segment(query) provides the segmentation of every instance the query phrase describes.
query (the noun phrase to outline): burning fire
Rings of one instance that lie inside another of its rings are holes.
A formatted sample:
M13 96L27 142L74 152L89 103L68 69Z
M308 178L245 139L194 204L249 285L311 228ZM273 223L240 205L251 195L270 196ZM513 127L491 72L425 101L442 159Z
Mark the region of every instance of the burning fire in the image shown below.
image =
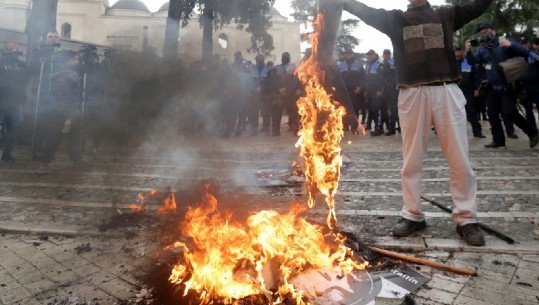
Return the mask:
M153 189L146 193L138 193L138 197L140 202L139 204L130 204L129 209L134 212L144 212L146 205L145 201L149 198L156 196L158 194L158 190ZM165 195L164 201L164 205L160 207L157 211L157 215L164 215L168 213L168 212L172 212L176 211L176 207L175 196L173 192L170 192Z
M182 248L185 262L175 265L169 280L173 283L185 285L185 293L190 289L200 292L201 304L210 304L214 299L218 298L229 304L248 296L263 296L271 303L277 304L288 298L294 299L297 304L305 304L302 293L289 284L289 280L301 272L311 268L319 268L337 266L346 274L356 269L364 269L366 265L353 260L351 250L343 245L344 241L337 235L323 233L323 227L308 222L299 215L307 209L305 206L294 206L288 214L280 214L275 211L262 211L248 217L246 226L232 222L230 213L221 214L218 210L216 198L208 192L204 195L201 205L196 208L189 207L181 227L183 235L192 238L192 249L182 242L177 242L169 248Z
M189 291L197 291L201 304L238 304L244 297L256 297L265 304L279 304L288 299L298 304L307 304L303 293L291 284L294 277L309 269L339 267L345 275L354 270L364 270L369 262L359 262L345 243L345 237L335 232L336 226L334 199L338 184L342 162L340 143L343 136L342 123L345 110L323 89L324 73L316 60L318 38L324 25L323 16L319 14L316 23L316 33L312 36L313 46L312 56L300 65L297 74L306 87L306 96L298 101L302 127L297 145L301 148L304 170L297 164L291 164L294 171L305 173L309 195L308 206L312 208L317 192L324 194L330 211L327 221L329 228L309 222L300 215L308 209L306 205L294 206L286 215L270 210L260 211L249 216L245 225L233 220L231 212L219 212L211 183L205 183L202 198L196 207L187 207L186 216L180 227L182 235L186 238L184 242L177 241L166 249L182 249L183 259L174 266L169 281L182 287L185 294ZM176 210L174 197L169 195L161 212Z
M154 196L157 194L157 190L150 190L149 192L145 193L138 193L137 196L140 202L140 204L130 204L129 207L133 212L141 212L145 210L145 205L146 207L145 201L146 199Z
M340 177L340 169L342 165L341 149L340 144L343 137L343 118L346 112L324 89L325 74L316 59L318 52L318 43L324 24L324 15L319 13L314 24L315 30L311 37L312 45L312 55L300 65L296 73L300 80L305 86L306 96L299 99L297 103L301 117L301 124L302 128L299 133L300 137L296 145L300 147L300 153L304 162L307 189L309 195L308 204L310 208L314 205L315 197L318 192L323 194L330 211L326 222L330 228L335 228L337 222L335 213L334 196L337 190Z

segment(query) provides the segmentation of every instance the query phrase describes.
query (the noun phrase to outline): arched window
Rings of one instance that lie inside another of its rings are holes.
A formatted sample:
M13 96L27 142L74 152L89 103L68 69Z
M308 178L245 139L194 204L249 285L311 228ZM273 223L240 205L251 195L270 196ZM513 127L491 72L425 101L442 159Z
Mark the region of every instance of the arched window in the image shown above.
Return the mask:
M224 33L222 33L218 35L218 44L219 44L221 48L226 49L228 48L228 36Z
M71 33L72 27L69 23L65 22L67 23L63 23L61 27L61 36L62 38L66 38L70 39L71 37Z

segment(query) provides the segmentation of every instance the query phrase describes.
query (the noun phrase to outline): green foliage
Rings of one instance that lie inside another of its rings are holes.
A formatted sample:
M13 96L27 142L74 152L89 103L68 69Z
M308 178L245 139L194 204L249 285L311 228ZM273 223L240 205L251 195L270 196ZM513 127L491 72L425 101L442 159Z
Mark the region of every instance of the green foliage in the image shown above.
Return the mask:
M342 19L339 34L336 40L335 50L340 51L344 50L346 48L353 48L358 45L360 41L352 35L352 31L359 26L359 20L355 19L348 19L343 21ZM291 16L297 21L305 23L311 23L316 15L317 11L316 0L291 0L291 6L294 12Z
M455 43L462 46L466 40L477 37L477 25L482 22L488 22L492 24L498 34L506 34L512 36L517 39L524 36L529 37L537 37L538 33L534 33L534 28L539 27L539 2L536 0L496 0L482 16L463 27L463 29L457 32L455 36ZM446 4L457 5L470 3L470 0L446 0Z
M251 46L248 51L268 55L273 49L273 40L271 36L267 31L271 26L271 22L268 13L276 0L175 0L180 2L180 17L182 22L182 26L189 24L194 13L199 13L206 18L199 18L201 26L205 26L204 19L209 18L214 31L228 25L232 22L236 23L239 28L251 33ZM203 37L203 39L211 41L211 37ZM207 53L211 54L210 50L203 50L203 53ZM212 31L203 31L206 33L212 33Z
M339 35L336 41L336 47L335 45L336 50L341 51L347 48L352 48L358 45L360 41L352 35L352 31L359 25L359 20L355 19L346 19L341 22L341 26Z

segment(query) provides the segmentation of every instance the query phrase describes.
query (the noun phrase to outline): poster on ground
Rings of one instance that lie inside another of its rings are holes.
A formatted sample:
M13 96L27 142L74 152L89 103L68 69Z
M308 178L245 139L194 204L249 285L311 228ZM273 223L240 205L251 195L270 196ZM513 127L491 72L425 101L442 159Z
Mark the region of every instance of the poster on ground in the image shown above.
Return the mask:
M429 281L429 279L406 265L395 266L393 269L370 271L355 271L345 276L339 268L324 270L317 269L307 271L294 278L291 282L296 287L304 292L305 296L311 300L315 305L376 305L376 299L384 298L397 299L402 299L408 294L416 290Z

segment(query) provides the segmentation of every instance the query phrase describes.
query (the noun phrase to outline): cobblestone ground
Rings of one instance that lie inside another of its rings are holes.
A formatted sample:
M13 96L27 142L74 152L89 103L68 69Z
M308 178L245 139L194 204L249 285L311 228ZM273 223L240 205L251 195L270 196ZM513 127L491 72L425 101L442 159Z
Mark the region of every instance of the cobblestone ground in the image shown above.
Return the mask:
M290 161L298 160L294 137L285 133L280 137L232 138L228 139L176 138L157 139L144 145L119 149L105 147L92 158L94 166L84 169L72 168L65 154L59 154L52 175L40 176L35 173L36 164L29 161L30 157L23 147L16 150L17 163L0 163L0 305L67 304L125 304L129 300L143 297L144 280L160 261L163 251L155 223L141 218L139 223L123 226L119 223L105 231L98 228L129 212L128 204L139 202L136 194L154 189L176 191L180 201L184 190L189 190L198 180L211 178L219 180L221 197L226 198L226 206L238 214L270 208L285 212L293 202L306 203L305 190L296 183L267 183L256 179L257 170L287 167ZM392 224L399 218L401 199L399 175L401 163L400 136L375 137L346 134L343 150L350 163L343 175L336 200L338 222L343 229L355 234L371 244L414 256L478 271L478 277L468 277L422 266L416 268L432 280L413 294L417 304L489 305L494 304L539 304L539 149L530 150L524 135L517 140L508 139L508 149L489 150L482 148L490 139L470 139L470 160L478 178L478 201L480 222L513 238L517 243L510 245L493 235L487 235L487 246L478 248L470 247L459 240L449 214L427 202L422 203L429 227L421 234L402 239L394 239L390 233ZM451 207L447 164L433 136L424 166L423 195ZM321 201L307 213L309 218L323 222L328 212ZM154 211L160 203L148 202L147 213Z

